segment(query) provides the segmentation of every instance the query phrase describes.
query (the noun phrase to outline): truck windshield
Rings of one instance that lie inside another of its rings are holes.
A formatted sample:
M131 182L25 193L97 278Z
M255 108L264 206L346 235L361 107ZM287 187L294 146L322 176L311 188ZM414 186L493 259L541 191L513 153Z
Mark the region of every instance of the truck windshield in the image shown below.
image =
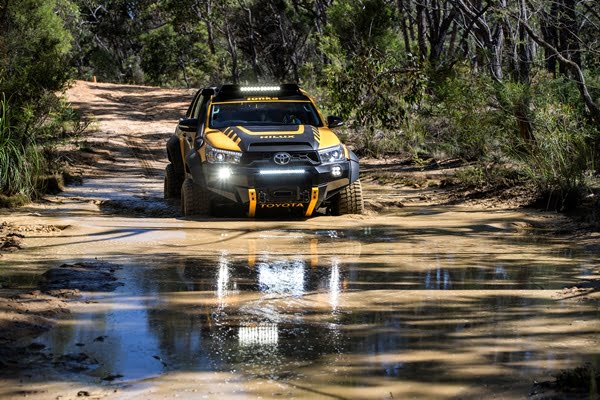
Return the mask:
M245 102L223 103L216 103L211 106L209 126L212 128L222 128L230 126L266 126L289 125L311 125L319 127L323 125L314 107L311 102L306 102L298 101L296 102Z

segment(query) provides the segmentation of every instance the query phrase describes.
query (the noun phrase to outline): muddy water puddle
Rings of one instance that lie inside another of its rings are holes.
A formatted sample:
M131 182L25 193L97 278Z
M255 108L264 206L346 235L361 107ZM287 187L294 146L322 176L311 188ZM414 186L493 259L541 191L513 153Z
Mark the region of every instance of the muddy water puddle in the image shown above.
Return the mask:
M97 260L121 266L114 274L123 285L112 292L87 292L57 327L38 339L55 363L44 379L26 378L19 385L48 388L49 382L69 382L61 390L81 386L120 398L161 398L176 395L185 398L440 398L525 397L534 380L549 379L552 373L588 361L598 364L600 313L597 300L581 301L559 297L559 290L598 273L599 256L558 240L516 233L512 223L527 218L517 213L453 209L429 211L402 209L402 213L371 217L318 217L308 221L139 219L105 216L92 212L85 218L58 218L63 225L78 226L61 232L27 239L27 248L13 256L12 262L37 270L63 263ZM84 362L60 364L61 357ZM59 223L55 215L41 217Z

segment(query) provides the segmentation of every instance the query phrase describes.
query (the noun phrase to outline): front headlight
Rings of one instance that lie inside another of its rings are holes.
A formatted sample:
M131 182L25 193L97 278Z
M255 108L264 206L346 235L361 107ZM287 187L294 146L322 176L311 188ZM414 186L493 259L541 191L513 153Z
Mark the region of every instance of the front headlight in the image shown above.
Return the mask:
M345 154L342 145L338 145L336 146L327 148L319 151L319 156L322 163L329 163L340 162L345 160Z
M222 163L239 164L241 159L242 153L240 152L225 150L218 149L206 144L206 158L209 163Z

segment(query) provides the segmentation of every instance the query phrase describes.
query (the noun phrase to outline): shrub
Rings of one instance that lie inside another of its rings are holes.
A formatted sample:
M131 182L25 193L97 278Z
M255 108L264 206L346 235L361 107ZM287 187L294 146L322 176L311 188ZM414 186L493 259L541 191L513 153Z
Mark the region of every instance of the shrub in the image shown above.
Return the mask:
M372 49L368 54L357 56L345 66L342 72L333 67L328 70L328 88L333 111L350 120L352 128L356 131L355 144L361 152L377 156L405 149L403 124L407 121L409 113L421 102L427 82L427 78L419 64L414 60L400 60L390 53L385 53Z
M580 191L585 185L586 171L593 169L594 152L591 144L592 132L580 115L576 113L571 106L559 103L547 105L535 110L534 117L536 129L536 145L530 152L518 154L524 166L524 171L536 185L542 195L548 198L549 204L556 204L550 208L564 209L578 202Z
M455 69L454 73L448 76L432 89L433 94L427 107L423 109L415 121L415 126L422 131L425 139L424 147L431 153L440 153L452 158L460 158L466 160L485 160L489 158L498 157L507 141L513 128L503 111L498 109L491 104L490 99L494 97L494 90L489 79L474 75L466 68L459 65Z
M50 142L56 139L58 126L64 123L61 116L66 108L55 94L64 89L72 71L67 68L71 37L64 27L63 21L57 13L59 8L56 0L22 0L18 2L7 2L2 10L0 46L2 50L0 54L0 194L7 196L19 195L29 197L35 194L45 175L48 166L41 143ZM69 0L61 0L63 6Z
M14 131L10 121L10 115L11 111L7 101L4 97L0 102L0 192L8 196L21 195L30 196L34 193L36 188L37 178L42 170L44 163L38 147L33 144L24 144L14 136Z

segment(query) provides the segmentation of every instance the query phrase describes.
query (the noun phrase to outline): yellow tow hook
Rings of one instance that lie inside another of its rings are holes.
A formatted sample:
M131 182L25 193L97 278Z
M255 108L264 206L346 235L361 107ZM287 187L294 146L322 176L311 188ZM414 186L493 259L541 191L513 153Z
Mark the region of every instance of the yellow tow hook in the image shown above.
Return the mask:
M306 210L305 217L310 217L314 211L319 195L319 191L318 187L313 187L312 190L311 195L311 199L308 206Z
M255 217L257 202L256 190L254 189L248 189L249 201L249 207L248 216L251 218Z

